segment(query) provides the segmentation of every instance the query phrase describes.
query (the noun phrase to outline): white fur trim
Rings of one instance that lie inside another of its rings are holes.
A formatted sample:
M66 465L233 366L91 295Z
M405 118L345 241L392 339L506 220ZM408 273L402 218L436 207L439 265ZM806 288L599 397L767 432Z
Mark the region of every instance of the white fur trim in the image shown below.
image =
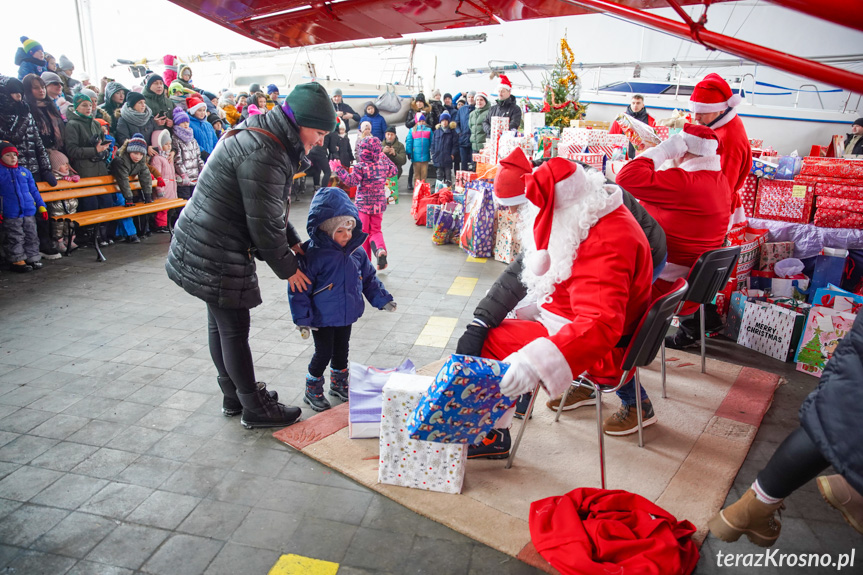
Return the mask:
M596 215L600 219L614 211L619 207L623 205L623 198L621 188L615 185L608 185L603 187L609 194L609 199L605 207L605 208L599 210Z
M727 102L728 106L733 108L741 104L744 100L742 96L738 93L735 93Z
M543 276L548 272L551 266L551 259L548 250L543 249L537 251L529 257L527 263L532 273L538 276Z
M727 102L711 103L702 103L693 101L689 101L689 110L695 113L710 113L723 111L729 107Z
M523 194L516 196L507 198L503 198L496 195L494 195L494 198L497 203L504 206L511 206L520 205L528 201L525 194Z
M653 160L655 168L659 169L668 160L675 159L683 156L687 150L687 146L681 134L676 134L659 145L649 149L642 153L640 157L646 157Z
M204 102L200 102L200 103L188 109L188 113L190 116L194 114L197 110L202 109L206 109L206 105Z
M719 155L712 155L710 156L701 156L693 158L681 163L678 167L683 170L688 172L705 171L721 171L721 163Z
M582 169L578 169L569 177L555 184L554 190L555 196L555 210L562 210L567 208L582 200L585 196L594 192L593 188L589 183L586 172Z
M740 205L731 215L728 229L730 230L733 226L748 220L744 208Z
M710 127L715 130L727 124L737 116L737 111L732 108L728 113L713 124Z
M684 132L681 134L689 152L699 156L710 156L715 155L718 149L718 140L697 137L697 136Z
M687 277L691 268L670 262L668 262L658 278L667 281L672 282L677 279Z
M529 343L520 350L540 375L542 382L550 397L557 397L564 392L573 380L572 372L566 359L557 346L549 338L540 338Z

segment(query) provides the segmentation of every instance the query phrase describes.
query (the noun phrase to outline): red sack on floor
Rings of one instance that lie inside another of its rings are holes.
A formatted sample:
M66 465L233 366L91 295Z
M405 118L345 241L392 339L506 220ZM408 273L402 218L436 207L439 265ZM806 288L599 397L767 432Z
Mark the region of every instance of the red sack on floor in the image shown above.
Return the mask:
M542 556L563 575L613 573L617 575L687 575L693 571L698 561L699 552L691 537L697 530L689 521L678 522L673 515L641 496L621 490L605 490L594 488L578 488L562 496L552 497L533 502L530 509L529 526L533 544Z
M431 192L429 184L422 180L417 179L414 183L414 187L411 212L411 215L415 221L421 216L425 218L426 206L427 202L421 206L420 205L421 200L431 195Z

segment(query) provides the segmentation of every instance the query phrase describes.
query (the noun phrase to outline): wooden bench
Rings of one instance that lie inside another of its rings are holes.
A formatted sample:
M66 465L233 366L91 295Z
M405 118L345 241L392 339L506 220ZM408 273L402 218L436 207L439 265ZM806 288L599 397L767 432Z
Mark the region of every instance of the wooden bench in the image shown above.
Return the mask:
M150 203L136 203L133 207L118 206L50 217L55 223L70 223L66 238L67 256L71 254L72 235L81 227L150 214L185 206L188 200L180 199L159 198ZM72 199L118 193L120 189L112 175L92 178L83 178L76 182L60 181L55 188L43 182L36 184L45 203ZM97 240L93 242L97 255L97 261L106 261ZM134 178L130 180L131 190L140 190L140 183ZM170 218L168 224L169 232L173 234Z

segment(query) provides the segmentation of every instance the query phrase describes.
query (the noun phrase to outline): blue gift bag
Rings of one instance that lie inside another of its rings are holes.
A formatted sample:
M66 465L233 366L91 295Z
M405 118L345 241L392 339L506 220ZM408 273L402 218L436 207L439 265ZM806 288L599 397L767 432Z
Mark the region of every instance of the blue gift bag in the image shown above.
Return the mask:
M433 383L408 422L408 432L413 439L443 443L479 443L513 405L515 400L500 393L500 382L510 365L500 361L470 356L453 354L437 374Z

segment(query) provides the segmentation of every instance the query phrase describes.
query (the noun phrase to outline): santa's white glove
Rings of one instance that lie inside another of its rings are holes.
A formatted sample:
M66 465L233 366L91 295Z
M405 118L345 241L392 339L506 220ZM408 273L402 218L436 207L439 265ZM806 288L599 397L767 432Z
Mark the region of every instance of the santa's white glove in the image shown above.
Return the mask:
M529 362L527 358L521 352L517 352L507 357L503 361L510 364L509 368L501 381L500 388L502 393L511 398L515 398L526 393L534 391L539 383L541 378L538 372Z
M670 137L659 145L649 149L642 153L640 157L648 158L653 160L656 167L658 168L668 160L682 157L686 153L688 149L682 134L678 133Z
M389 301L382 309L385 311L391 312L395 312L397 308L397 305L395 301Z

